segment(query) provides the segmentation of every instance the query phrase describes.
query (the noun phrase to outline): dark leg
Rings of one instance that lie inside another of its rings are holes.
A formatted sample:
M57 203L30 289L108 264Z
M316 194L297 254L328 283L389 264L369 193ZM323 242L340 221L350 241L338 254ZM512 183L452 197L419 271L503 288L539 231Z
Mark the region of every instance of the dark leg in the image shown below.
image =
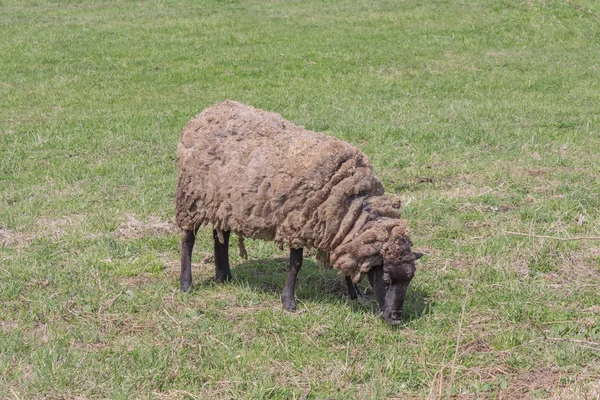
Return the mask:
M360 292L358 285L352 282L351 278L347 275L345 278L348 291L348 296L349 294L350 299L354 300L356 299L362 295Z
M232 277L230 270L228 255L228 250L230 231L222 231L222 236L224 243L219 242L219 236L216 230L213 230L214 248L215 272L215 277L218 282L222 283L226 281L230 281Z
M187 292L192 286L192 281L191 262L192 252L195 241L195 231L184 231L182 235L181 265L180 288L182 292Z
M290 254L290 269L287 278L286 282L281 298L283 304L283 308L289 311L293 311L296 310L295 291L295 286L298 273L302 265L303 259L303 248L298 249L291 249Z

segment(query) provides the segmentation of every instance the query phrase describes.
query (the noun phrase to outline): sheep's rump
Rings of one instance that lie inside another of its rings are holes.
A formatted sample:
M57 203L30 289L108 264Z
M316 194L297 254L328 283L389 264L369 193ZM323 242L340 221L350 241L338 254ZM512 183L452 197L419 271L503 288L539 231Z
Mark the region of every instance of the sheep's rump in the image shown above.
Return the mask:
M342 242L363 209L364 198L384 194L380 180L373 176L371 164L367 157L351 145L320 133L308 131L284 119L280 115L249 107L235 101L226 101L206 109L184 127L177 150L179 170L176 198L177 206L177 222L182 229L193 230L203 225L211 225L217 229L230 230L242 236L270 240L295 248L308 247L329 251Z

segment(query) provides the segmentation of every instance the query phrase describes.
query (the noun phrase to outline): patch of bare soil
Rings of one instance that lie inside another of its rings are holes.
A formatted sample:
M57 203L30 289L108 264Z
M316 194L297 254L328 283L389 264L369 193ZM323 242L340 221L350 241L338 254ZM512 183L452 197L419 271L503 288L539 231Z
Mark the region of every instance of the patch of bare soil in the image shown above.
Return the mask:
M461 346L461 354L476 353L485 353L493 351L493 350L489 343L484 339L476 339L468 342Z
M25 247L30 243L32 239L32 235L4 228L0 228L0 247L21 248Z
M7 247L20 249L27 246L37 239L44 237L50 237L54 239L60 238L79 229L83 224L85 217L84 215L70 215L54 219L42 217L36 220L34 227L31 232L20 232L6 228L0 228L0 247Z
M543 277L554 285L577 284L583 287L595 286L600 287L600 247L592 247L575 251L563 252L558 251L543 255L550 258L549 264L555 267L552 271L544 273ZM531 268L531 262L540 257L538 249L542 248L543 243L541 240L537 248L525 248L518 250L516 258L509 260L504 260L500 262L502 268L513 271L524 277L528 277L534 272Z
M141 286L148 284L157 280L158 279L155 275L148 273L142 273L142 274L135 276L128 277L124 278L124 282L126 282L128 286L134 288L138 288Z
M480 268L483 266L491 266L493 262L492 258L490 256L482 257L473 257L465 255L456 255L451 258L446 257L442 252L435 250L431 251L428 248L425 253L428 257L426 262L422 262L417 266L418 270L424 270L428 269L433 270L437 273L444 274L450 271L455 270L469 271L470 270Z
M555 284L573 283L579 283L585 286L596 286L600 287L600 248L595 247L579 251L561 254L558 261L559 267L554 271L545 277Z
M543 390L547 391L561 386L561 372L556 369L548 368L539 368L541 369L526 373L520 374L510 379L508 387L500 392L498 399L532 399L533 392Z
M155 216L151 215L144 221L138 218L134 215L129 213L125 215L127 219L120 226L117 232L113 233L118 237L129 238L129 239L147 237L145 236L165 235L172 234L180 231L177 225L169 221L164 221Z
M583 375L579 375L573 376L554 367L545 367L537 370L515 376L510 381L508 387L499 393L498 399L515 400L540 398L549 399L597 399L600 394L600 377L594 377Z
M46 218L42 217L37 219L35 228L36 232L36 236L41 236L59 238L67 234L78 230L83 224L85 219L85 215L68 215L70 216L65 216L55 219Z
M458 186L446 191L440 192L441 198L454 199L465 199L477 197L480 197L486 194L493 193L498 197L503 197L501 192L496 188L492 188L488 186L477 187L477 186L469 184L469 185Z
M0 330L3 334L7 334L18 327L18 321L14 320L8 320L4 321L0 321Z
M598 399L600 394L600 376L581 373L576 374L561 371L555 366L545 366L529 372L520 373L512 368L504 364L500 364L496 366L481 368L472 368L467 371L468 376L479 378L480 383L492 383L492 391L477 391L471 392L467 390L452 396L453 399L484 399L495 398L499 400L513 400L546 399L558 400L563 399ZM437 376L432 385L428 399L443 399L447 393L451 378L446 376ZM506 384L499 388L498 379Z

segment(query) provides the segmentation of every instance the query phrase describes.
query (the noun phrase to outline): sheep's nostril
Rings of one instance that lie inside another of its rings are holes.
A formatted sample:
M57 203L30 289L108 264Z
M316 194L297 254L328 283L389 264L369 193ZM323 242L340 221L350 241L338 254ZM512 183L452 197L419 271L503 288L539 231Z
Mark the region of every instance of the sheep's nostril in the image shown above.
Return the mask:
M392 325L398 325L403 323L402 316L402 312L400 311L389 311L382 313L382 315L387 322Z

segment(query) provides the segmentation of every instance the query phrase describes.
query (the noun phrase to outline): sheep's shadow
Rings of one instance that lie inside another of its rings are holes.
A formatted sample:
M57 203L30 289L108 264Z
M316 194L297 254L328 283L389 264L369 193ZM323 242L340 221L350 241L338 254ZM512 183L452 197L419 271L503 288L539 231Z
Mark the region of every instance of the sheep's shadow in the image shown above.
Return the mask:
M373 292L366 278L359 284L363 297L355 301L349 299L344 277L337 274L335 270L325 270L317 266L314 260L305 258L297 279L296 290L296 299L301 303L315 302L338 303L345 300L354 311L369 310L378 314L378 309ZM228 283L234 285L246 285L254 290L279 297L283 290L289 269L289 259L285 257L251 260L232 265L233 282ZM410 285L404 305L404 321L408 322L419 319L429 312L426 294ZM196 288L214 284L214 279L210 278L195 283Z

